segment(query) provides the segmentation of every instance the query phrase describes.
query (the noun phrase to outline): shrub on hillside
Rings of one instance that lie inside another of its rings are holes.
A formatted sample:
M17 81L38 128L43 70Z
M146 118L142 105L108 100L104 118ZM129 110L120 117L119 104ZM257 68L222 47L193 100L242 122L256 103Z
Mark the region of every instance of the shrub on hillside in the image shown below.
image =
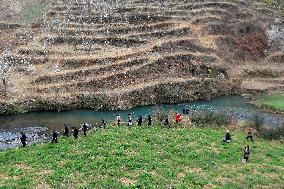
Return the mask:
M278 25L273 25L266 30L266 35L268 39L268 44L269 48L267 49L271 52L276 51L284 51L284 28Z
M251 117L250 122L250 127L254 128L255 129L259 132L263 130L264 129L263 125L264 127L264 118L259 114L255 114Z
M238 58L245 59L252 59L250 58L256 59L263 58L268 47L267 40L267 36L266 38L265 32L261 31L257 33L248 33L241 37L236 40L237 46L237 50L236 55Z
M284 125L283 123L282 127L268 128L264 127L264 117L259 114L255 114L251 117L250 121L249 126L253 128L257 131L256 135L265 139L272 140L278 140L283 138L284 136Z
M261 137L268 140L279 140L284 138L284 123L282 127L270 128L265 128L259 133L260 137Z

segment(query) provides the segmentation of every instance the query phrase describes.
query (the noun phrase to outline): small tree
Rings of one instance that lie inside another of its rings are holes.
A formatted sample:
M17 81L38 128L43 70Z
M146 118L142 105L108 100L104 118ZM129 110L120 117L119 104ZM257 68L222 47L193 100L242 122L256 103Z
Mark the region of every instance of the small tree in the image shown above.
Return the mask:
M268 44L270 52L271 51L280 51L284 52L284 28L277 25L272 25L271 27L266 30L266 34L268 39Z

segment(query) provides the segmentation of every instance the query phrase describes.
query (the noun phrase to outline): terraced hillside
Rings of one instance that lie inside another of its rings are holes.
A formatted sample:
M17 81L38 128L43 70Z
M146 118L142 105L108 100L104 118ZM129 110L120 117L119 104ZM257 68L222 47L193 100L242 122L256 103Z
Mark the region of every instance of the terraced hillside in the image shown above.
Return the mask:
M123 0L119 1L85 0L54 0L41 20L22 30L17 28L13 30L16 43L2 59L8 61L11 68L5 74L9 76L3 80L2 93L2 112L8 113L41 110L66 110L76 108L109 109L122 109L134 106L161 103L173 103L192 100L209 99L215 96L233 94L239 94L243 92L260 92L272 89L283 90L284 86L284 77L283 50L279 44L275 44L267 33L272 26L283 27L283 20L277 11L269 8L265 4L251 1L215 1L171 0L167 1L147 0ZM263 75L268 76L264 79Z

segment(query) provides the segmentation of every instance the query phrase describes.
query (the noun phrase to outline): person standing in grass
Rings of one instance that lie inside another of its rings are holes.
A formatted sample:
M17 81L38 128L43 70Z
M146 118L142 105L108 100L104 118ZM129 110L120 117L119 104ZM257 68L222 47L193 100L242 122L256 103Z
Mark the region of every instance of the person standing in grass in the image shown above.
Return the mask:
M175 116L176 124L178 124L182 119L182 118L180 114L178 113L177 112Z
M107 124L105 120L102 118L102 126L105 130L106 127L106 123Z
M152 119L151 115L148 115L148 126L151 126L152 124Z
M180 120L180 114L178 113L176 113L175 118L176 123L178 123Z
M118 114L116 118L117 122L117 126L120 126L121 120L121 118L119 114Z
M132 125L132 121L131 114L128 114L128 121L127 123L129 130Z
M58 138L58 135L56 131L53 131L52 136L52 143L58 143L58 139L57 141Z
M138 126L142 126L143 120L143 119L142 115L140 115L137 121L138 125Z
M74 128L73 131L73 135L76 140L78 137L79 132L77 128Z
M65 123L64 128L63 136L68 137L69 135L69 129L67 125Z
M250 149L248 145L246 147L245 145L244 152L244 158L245 162L248 162L250 153Z
M88 127L87 123L84 123L82 126L82 130L84 134L85 137L87 132Z
M165 115L164 120L164 126L168 128L169 128L169 120L167 115Z
M247 139L251 139L252 143L253 141L253 139L252 128L249 128L246 139L249 140Z
M27 142L27 137L22 131L21 133L21 138L20 139L23 147L25 147L27 145L26 140Z

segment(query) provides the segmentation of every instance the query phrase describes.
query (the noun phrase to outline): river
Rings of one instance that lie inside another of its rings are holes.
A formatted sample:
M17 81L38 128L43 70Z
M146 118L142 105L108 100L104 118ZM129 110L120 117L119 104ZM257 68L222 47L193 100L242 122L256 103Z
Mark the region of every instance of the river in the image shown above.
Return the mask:
M152 114L158 110L162 110L167 111L171 110L182 113L183 108L188 108L190 112L194 110L199 111L207 110L214 111L225 111L230 113L235 120L239 121L249 119L256 113L260 114L264 119L265 125L272 127L283 125L283 115L281 115L263 112L249 104L248 105L248 100L238 96L225 96L216 98L211 101L196 101L187 103L173 104L168 104L148 106L139 107L123 111L102 111L96 112L88 110L81 110L66 112L37 112L6 116L0 116L0 151L9 148L19 146L19 138L22 131L26 133L30 144L46 140L50 138L50 133L54 130L61 132L65 123L72 127L79 127L83 122L91 123L93 126L100 125L101 118L105 119L108 123L114 121L118 113L124 121L126 120L129 113L131 113L134 121L139 115L145 116L149 114Z

